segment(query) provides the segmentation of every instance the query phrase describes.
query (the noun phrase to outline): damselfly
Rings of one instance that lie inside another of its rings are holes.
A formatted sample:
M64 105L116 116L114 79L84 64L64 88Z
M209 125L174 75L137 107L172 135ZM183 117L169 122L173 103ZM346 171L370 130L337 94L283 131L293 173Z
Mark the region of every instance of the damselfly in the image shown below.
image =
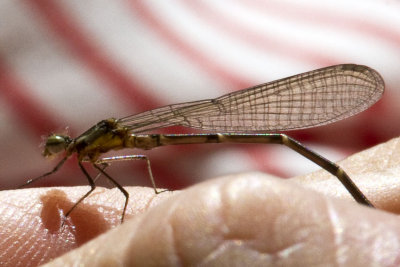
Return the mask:
M81 162L89 162L102 175L108 178L126 197L120 221L123 222L129 198L128 192L104 170L111 162L125 160L143 160L147 162L148 172L154 191L159 194L152 173L149 159L144 155L136 155L101 158L102 153L125 148L152 149L159 146L208 143L272 143L285 145L318 165L338 178L357 202L369 206L373 206L367 198L359 189L341 167L307 148L297 141L284 134L264 132L300 129L323 125L343 119L365 110L381 98L384 90L384 81L376 71L368 67L354 64L342 64L328 67L285 78L227 94L217 98L170 105L119 119L112 118L101 121L76 138L59 134L51 134L47 138L43 154L45 157L65 152L61 161L50 171L38 177L28 180L23 186L55 173L73 153L77 154L79 166L91 186L90 190L78 200L65 215L66 218L96 187L95 182ZM142 134L157 129L176 125L222 133L188 134Z

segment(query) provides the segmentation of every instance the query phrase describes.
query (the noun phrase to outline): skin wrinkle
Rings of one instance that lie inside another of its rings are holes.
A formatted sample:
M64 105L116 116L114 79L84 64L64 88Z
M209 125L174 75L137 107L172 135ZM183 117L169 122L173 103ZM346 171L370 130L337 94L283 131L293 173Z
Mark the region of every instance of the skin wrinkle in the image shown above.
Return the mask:
M38 239L36 239L30 247L25 255L32 255L32 256L30 256L31 261L35 262L35 260L42 252L43 247L44 249L45 244L43 243L40 244L40 240ZM34 251L36 250L36 254ZM34 252L33 254L33 255L31 253Z
M245 251L241 245L241 251L247 252L242 254L246 255L247 253L247 258L255 258L256 262L260 263L264 266L273 264L275 265L280 263L279 259L283 259L287 258L291 253L300 249L305 246L303 243L298 243L289 247L277 252L272 254L270 253L262 252L258 250L251 246L245 246ZM231 241L228 243L222 243L214 252L213 257L218 263L218 256L220 255L224 256L225 251L228 250L228 255L232 248L231 244L235 244L235 241ZM205 261L198 264L201 266L208 266L211 261ZM249 251L256 253L251 253L251 257L248 257ZM258 266L257 264L254 265Z
M373 242L372 240L371 245L372 251L383 251L380 253L372 254L373 263L374 262L381 262L381 263L385 262L385 257L388 257L388 255L385 255L385 244L384 244L386 241L391 239L393 233L388 232L387 229L379 229L382 227L375 227L375 232L380 232L381 235L376 238L374 237ZM385 266L386 265L391 264L393 265L395 263L391 262L386 262ZM390 240L393 242L390 242L392 247L394 246L392 246L394 242L392 241L396 241L398 240ZM372 233L372 236L375 236L375 233ZM378 257L374 256L376 255L380 255ZM398 264L394 265L398 267ZM398 242L397 243L397 249L398 247Z
M113 251L114 247L108 250L104 250L103 246L109 242L114 243L113 239L109 240L104 236L100 236L101 241L93 244L88 252L83 253L79 253L76 255L80 258L75 258L69 262L68 266L80 266L79 264L85 263L84 266L119 266L115 264L117 263L121 266L129 266L126 262L129 258L131 251L131 246L128 245L120 247L117 244L117 247L122 249L119 255L122 255L119 257L114 257L110 258L106 255L107 253L112 254L116 252ZM127 242L126 240L128 236L132 237L136 236L136 232L140 226L140 223L144 220L140 219L136 219L138 222L138 224L134 224L134 227L126 228L126 236L123 237L121 242L124 244ZM90 261L90 265L87 264L87 258L89 257L95 260ZM115 231L115 228L110 230L111 231ZM64 264L60 266L65 266L67 264L63 263ZM123 227L125 225L120 225Z
M392 258L396 263L390 262L394 267L399 265L400 252L399 254L400 243L395 231L392 230L398 228L398 223L397 221L393 223L393 220L389 225L387 221L383 221L373 227L367 226L368 231L365 239L369 241L372 239L370 243L373 252L378 251L377 253L372 253L372 259L376 262L382 263L384 258ZM392 251L396 251L396 255L394 256L390 254L385 255L386 248L388 248L387 243L389 239L391 241L389 246ZM390 264L386 262L386 265Z
M293 252L297 250L302 247L306 246L307 242L307 235L300 232L297 226L295 229L292 229L293 231L291 236L297 236L296 242L291 242L291 244L285 244L281 246L273 251L272 250L268 253L272 256L275 263L279 260L284 259L288 257L287 251ZM282 214L276 214L274 221L275 221L274 225L277 226L278 230L274 231L274 235L280 236L278 235L282 230L281 228L282 218L287 218L283 220L287 223L288 217L292 221L291 217L293 216L290 206L294 205L295 206L299 205L296 200L295 202L290 204L283 202L279 202L282 207L286 207L286 209L282 208L283 212ZM281 200L281 195L276 192L276 195L273 200L277 199ZM278 242L275 245L276 248L278 246ZM289 209L289 215L287 210L287 209ZM305 227L306 230L309 227ZM284 230L288 232L288 229ZM284 192L287 193L289 192Z
M226 186L226 183L220 183L216 186L213 186L209 191L209 193L216 197L212 197L213 200L217 199L219 201L213 201L213 205L211 209L212 215L218 223L213 225L213 233L214 235L212 239L219 240L220 244L217 246L213 247L210 251L200 262L204 262L208 259L209 260L215 260L215 253L224 242L226 233L230 233L231 231L227 223L230 211L228 203L229 203L227 196L230 195L227 189L230 186Z
M207 266L210 262L214 261L221 252L220 253L220 248L224 246L225 245L223 242L219 245L213 250L205 257L200 261L199 260L199 265L202 266Z
M53 245L60 248L59 250L64 250L65 246L67 246L66 242L63 241L66 240L70 240L70 239L72 235L75 236L76 234L73 228L68 234L62 234L66 237L64 238L60 238L55 235L51 235L51 239L53 240L52 245ZM45 242L42 243L44 243L44 251L41 262L42 263L44 258L45 259L48 258L49 253L51 256L51 250L50 250L47 248L45 246L49 246L49 244L45 244ZM50 230L46 230L46 235L49 234ZM54 257L54 253L52 254L53 256L51 257ZM61 230L64 231L65 231L65 229ZM74 233L71 232L73 231Z
M328 218L325 216L323 217L328 219L329 218L332 225L332 229L335 235L335 229L340 229L340 226L339 228L335 228L338 226L335 223L334 217L337 217L337 213L336 210L333 210L331 209L332 214L327 214L332 216ZM330 223L328 222L318 222L322 215L320 214L319 213L318 217L314 217L309 214L308 217L308 222L312 222L317 223L322 226L329 226L329 225L325 223ZM331 202L326 202L329 200L327 198L323 197L324 198L320 200L328 203L324 205L322 203L322 207L321 208L326 206L328 207L332 205L332 203ZM318 230L316 229L311 228L311 234L315 235L318 234L315 230ZM303 229L305 227L307 228L311 226L304 225L304 223L303 221L301 224ZM299 240L297 240L296 244L291 245L293 246L298 246L299 242ZM296 210L303 210L301 206L296 208L298 209ZM310 203L305 202L307 203L302 203L306 206L310 204ZM307 238L304 243L306 244L310 242L308 241L307 243ZM324 230L324 232L329 234L330 233ZM322 210L326 211L326 207ZM300 235L304 237L306 236L302 235ZM328 228L325 230L329 230ZM298 205L298 204L299 203L295 204ZM328 211L329 213L329 208Z
M201 260L199 265L203 265L204 263L209 262L216 259L216 252L221 248L219 247L224 246L224 242L230 239L226 239L226 232L230 233L231 232L226 222L227 222L228 215L230 211L230 207L225 200L227 195L227 188L231 188L224 183L222 184L218 184L217 189L219 190L214 190L218 193L219 199L219 203L218 207L213 206L213 215L217 216L221 226L219 227L220 231L220 237L213 238L217 239L221 239L221 243L216 247L214 248Z
M380 165L378 170L374 170L376 171L380 171L388 169L386 168L391 168L399 164L399 157L397 157L395 156L395 152L399 151L398 148L399 150L400 139L396 138L394 143L390 150L389 149L385 150L385 155L384 159L385 165ZM378 158L382 157L380 156L382 155L378 155Z
M172 191L166 190L168 191L162 191L161 193L152 195L151 198L150 197L147 203L144 208L144 210L148 210L151 206L153 202L157 199L160 194L171 192ZM175 191L174 190L174 194L176 192L179 192L179 190ZM157 189L160 190L165 190L163 189Z
M228 239L224 240L203 259L200 263L200 265L203 265L208 262L212 262L214 260L218 259L219 254L220 255L224 255L226 253L226 249L228 249L231 247L228 245L232 244L241 243L239 246L248 250L254 251L261 255L268 255L268 253L262 252L254 247L255 246L246 245L246 244L248 240L239 239L235 239L231 238L233 239Z
M111 220L109 221L117 219L119 222L122 215L123 206L122 205L118 205L118 207L113 207L112 204L111 205L113 199L116 199L117 198L111 195L104 199L104 202L108 204L96 206L95 203L97 201L90 202L86 204L96 208L94 209L96 211L101 214L110 214L114 217L113 218L108 220ZM116 194L115 192L114 195Z
M178 231L175 230L174 224L172 220L175 215L176 209L177 209L177 205L181 202L182 196L183 195L179 195L177 196L178 200L174 202L173 203L173 204L168 211L167 216L167 222L166 229L170 229L169 234L169 238L171 246L173 250L174 260L174 265L177 266L183 266L184 258L184 256L180 253L179 252L177 241L178 240L177 235Z
M226 234L231 232L231 228L230 230L228 223L227 225L228 219L228 215L231 212L230 205L228 205L227 197L228 195L230 200L231 198L231 194L230 187L223 183L224 184L218 186L218 190L219 194L220 204L218 208L218 213L217 210L214 212L219 214L220 222L224 224L221 227L222 231L221 232L221 240L227 240L228 235Z
M363 238L369 243L369 247L370 245L372 251L376 251L376 248L381 248L382 244L383 245L380 239L381 236L387 233L387 229L380 229L379 225L376 225L374 228L376 229L370 229L372 228L370 227L364 227L371 230L371 233L369 233ZM372 255L371 253L371 259L369 259L373 262L378 262L382 263L383 262L382 259L380 259L373 256L375 255L379 255L379 253L377 254L373 253ZM376 238L376 232L380 232L378 238Z
M201 266L206 266L211 263L215 261L218 262L219 256L225 256L227 249L229 253L230 244L235 244L235 243L241 240L236 240L236 241L232 239L233 240L227 240L220 243L222 244L219 245L210 253L198 264ZM259 251L249 248L251 247L245 246L243 246L249 250L258 252ZM241 247L243 247L242 244Z
M397 148L399 146L400 140L400 139L396 139L396 143L393 147L393 149L390 150L390 156L385 157L387 158L387 165L384 167L388 166L392 166L392 163L391 162L395 159L397 158L393 156L395 151L398 151L398 149L394 149Z
M294 214L293 213L292 206L297 207L298 210L302 210L301 205L307 205L307 203L299 202L294 199L293 203L281 201L283 196L291 193L289 192L277 192L276 193L274 189L275 195L273 198L275 203L279 200L279 208L278 209L279 213L274 214L273 224L274 228L273 233L274 237L277 236L279 237L282 230L282 224L284 225L288 224L294 228L286 228L285 232L291 236L296 236L296 242L289 242L292 244L283 244L275 239L275 250L270 249L269 254L279 254L280 251L284 250L293 246L296 246L301 243L306 244L309 230L309 227L304 226L298 229L298 224L295 228L294 225L296 224L293 218ZM307 230L306 234L302 233ZM291 234L287 232L291 230ZM311 214L308 215L311 216Z
M229 201L225 202L230 204L223 205L224 209L223 210L223 214L229 214L234 210L235 210L236 206L242 201L241 197L247 193L245 192L241 192L243 187L239 187L241 188L234 194L240 195L238 199L235 195L235 198L232 197L232 192L233 191L229 190L229 194L224 194L222 198L222 202L226 198L224 197L229 196ZM257 241L257 237L253 236L254 235L249 236L245 235L237 235L235 232L234 235L230 236L226 234L223 236L224 240L239 240L244 242L245 241L249 242L250 241ZM235 189L242 184L238 183L238 180L233 181L235 182L228 181L228 185L224 184L223 183L222 188L226 188L231 189L233 185ZM255 185L253 180L252 182L251 180L250 186L253 187L257 187L258 185L259 184ZM249 183L246 183L247 191L249 187L249 184ZM225 215L224 219L229 217L230 216ZM229 227L226 223L225 225L229 230ZM232 233L232 230L227 232ZM227 192L224 189L223 192ZM225 222L229 220L225 219ZM236 225L233 226L237 227ZM244 200L247 201L247 199Z
M36 237L32 236L31 236L27 239L24 237L29 234L25 231L19 235L17 240L16 240L19 245L17 249L13 254L12 258L17 256L18 252L19 251L24 248L25 245L30 242L30 240L34 239ZM25 239L25 242L21 245L20 243L22 239ZM28 229L32 229L31 227L23 225ZM10 247L10 249L14 248L15 247ZM15 224L18 225L20 224ZM17 229L16 227L15 229Z
M10 224L15 227L11 228L13 229L7 228L8 231L6 232L10 233L7 237L3 238L0 242L0 247L1 247L5 246L2 244L6 244L11 239L12 241L13 237L13 234L16 230L17 229L16 225L14 225ZM0 258L4 258L4 255L14 246L7 246L7 248L2 250L0 253ZM13 210L13 212L10 217L10 218L14 217L14 213L16 213L16 210ZM8 219L6 218L1 218L4 219ZM4 235L3 233L2 236ZM15 240L14 243L16 242Z
M343 266L344 263L345 265L345 258L343 262L340 262L344 259L342 257L343 253L341 253L343 249L341 245L343 241L343 230L341 226L340 225L339 216L331 202L328 198L323 198L325 203L329 220L333 235L334 245L333 247L335 251L335 258L334 256L335 263L333 263L337 266Z
M283 249L276 254L278 254L280 258L285 258L285 259L289 257L292 253L300 249L300 250L304 248L302 247L305 247L304 242L298 242L295 244L291 245L288 247Z
M395 149L391 149L390 151L386 151L387 155L388 155L382 163L385 163L381 165L380 165L378 170L375 171L380 172L383 170L387 168L390 168L392 165L391 161L392 161ZM379 154L381 153L380 149L376 149L373 154L373 158L379 158L380 156Z
M17 257L19 258L20 257L20 253L19 252L24 249L27 245L28 244L30 243L30 240L34 239L34 236L31 236L29 239L25 240L25 242L21 245L19 245L17 249L10 258L9 258L11 262L15 260L13 259ZM18 242L20 240L19 238Z
M265 255L270 255L271 259L271 263L275 265L285 263L285 262L290 254L304 247L305 242L297 242L282 248L272 253L259 253Z
M23 204L25 204L24 206L19 208L19 209L24 210L28 213L32 211L32 208L33 210L35 206L39 204L34 202L30 203L29 203L28 207L26 202Z
M275 263L279 259L287 257L288 251L292 252L299 249L299 248L303 247L304 242L293 244L289 246L273 252L274 253L267 252L257 249L258 247L250 244L248 241L257 241L257 238L253 238L243 239L243 237L238 238L238 236L231 236L227 239L224 235L224 240L217 248L201 261L201 266L209 262L212 262L213 259L218 259L217 257L224 254L224 250L228 249L230 248L229 244L234 244L238 241L242 242L241 246L245 247L247 251L249 250L257 252L260 255L270 256ZM225 205L224 214L230 212L230 207L236 205ZM223 188L229 188L231 187L223 185L222 189ZM223 196L227 196L224 193Z
M0 201L0 206L4 207L5 205L15 208L19 210L24 209L25 205L24 206L20 205L15 205L14 203L7 201Z
M276 264L279 262L280 262L287 259L287 255L284 254L286 253L284 252L289 251L293 252L297 250L296 249L306 246L308 239L307 241L306 237L302 237L301 240L297 240L294 242L289 243L291 244L286 244L272 251L271 249L269 252L265 252L262 254L267 254L271 255L273 263Z
M260 250L257 245L251 243L251 241L258 241L257 237L252 237L244 238L244 236L237 235L223 235L223 242L214 250L206 257L203 259L202 263L209 262L214 258L215 258L219 255L223 255L224 252L221 250L228 249L230 246L226 244L241 242L241 246L245 247L248 250L254 251L261 255L267 255L273 258L278 258L280 259L286 255L287 255L287 251L292 251L296 250L300 247L303 246L304 242L296 243L283 248L273 252ZM228 204L223 204L222 214L224 214L223 218L229 218L229 215L225 215L231 213L232 207L236 207L235 203L232 203L232 200L235 202L240 201L240 197L238 199L230 197L232 192L228 189L232 189L233 185L236 189L239 184L236 180L235 183L229 182L227 186L224 182L220 187L226 190L220 190L223 191L221 201L223 203L230 203ZM225 198L231 200L231 201L225 201L224 202ZM231 229L229 232L227 233L232 233ZM240 190L242 190L241 186L239 190ZM239 191L239 196L241 195ZM227 221L227 219L224 220Z
M242 189L241 187L238 192L233 193L232 190L237 188L239 185L236 180L234 183L230 182L220 185L221 199L221 207L223 207L220 212L222 216L221 217L224 222L224 226L227 231L222 231L222 240L228 241L229 240L242 240L240 241L249 240L255 240L254 237L246 237L237 235L234 232L232 236L232 230L229 226L229 214L232 214L233 207L237 206L235 202L239 202L235 195L241 196L240 192Z
M39 223L34 223L32 219L32 223L31 221L30 224L33 225L33 227L29 226L25 227L28 229L32 230L32 232L36 232L40 231L41 226L40 225ZM36 243L36 239L35 236L31 235L30 237L29 235L29 238L25 240L24 245L32 243L32 240L35 240ZM18 250L21 249L22 246L18 248ZM15 255L17 254L16 252Z
M224 221L226 222L225 225L229 230L229 221L228 218L232 217L226 214L232 214L236 207L241 205L243 200L248 202L248 199L241 199L245 193L246 190L249 190L250 187L259 186L254 184L254 180L249 183L247 180L243 185L243 179L238 179L233 182L229 181L224 183L219 186L226 190L221 190L222 194L221 201L224 208L222 212ZM255 236L246 236L246 234L240 236L236 235L230 236L228 235L233 232L231 229L223 236L224 240L256 240ZM243 191L244 186L247 188ZM235 228L238 227L234 223Z
M42 254L46 255L47 254L45 249L45 245L42 243L39 248L38 248L36 253L34 253L30 259L30 260L34 262L38 262L40 265L43 261L43 259L44 257L39 258L41 259L36 259ZM44 252L44 253L41 252L45 251ZM30 251L29 252L30 254Z
M20 239L16 240L11 244L2 250L2 254L1 252L0 257L2 259L6 258L3 256L5 255L12 249L17 245L18 245L19 240ZM2 246L0 247L4 247L4 245L3 244L8 242L10 238L11 240L12 238L12 234L10 234L10 236L4 240L3 241L1 244ZM16 228L14 226L14 230L11 232L14 233Z
M148 230L147 229L146 221L147 217L138 215L131 219L136 221L135 225L134 223L134 228L129 228L129 236L131 236L127 242L129 245L126 246L125 250L121 255L121 260L123 260L123 264L120 265L123 266L131 266L135 264L136 264L135 258L132 258L132 251L131 251L135 246L131 244L130 243L138 241L139 242L142 240L136 240L138 235L137 232L141 229L145 229L144 231ZM154 194L149 198L147 200L151 199L151 201L147 201L145 212L150 206L150 202L151 202L158 196ZM168 219L166 224L162 224L164 225L160 226L166 229L171 223L170 224L170 219ZM174 204L170 206L171 207L167 210L170 211L176 205L174 201ZM166 217L170 218L170 212L168 212L164 218ZM124 227L124 224L120 226ZM75 261L78 262L80 261Z
M31 257L32 261L36 262L36 260L40 255L41 254L43 253L44 255L44 257L41 257L41 259L39 261L40 264L46 256L47 253L48 255L48 251L47 251L44 249L46 245L43 242L42 244L38 244L39 248L36 247L38 246L33 245L32 248L37 248L36 254L35 252ZM28 254L29 255L31 250L33 249L29 249ZM36 241L35 243L37 243ZM43 252L44 250L44 254Z

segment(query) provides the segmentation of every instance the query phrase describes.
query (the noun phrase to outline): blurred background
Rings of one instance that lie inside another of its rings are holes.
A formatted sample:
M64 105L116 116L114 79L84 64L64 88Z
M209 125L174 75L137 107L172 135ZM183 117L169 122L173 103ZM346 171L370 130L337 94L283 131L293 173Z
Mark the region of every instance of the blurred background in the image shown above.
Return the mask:
M67 132L75 137L103 119L111 117L118 118L169 104L211 98L247 87L334 64L353 63L368 65L381 73L386 83L386 91L381 101L365 112L352 118L326 126L287 133L293 137L330 159L335 161L400 135L400 2L393 0L351 0L317 1L272 0L186 1L182 0L160 1L152 0L78 1L56 0L1 0L0 7L0 189L12 189L54 167L59 159L49 160L41 156L41 138L52 132ZM168 147L150 151L124 150L106 155L144 154L150 157L157 186L172 189L179 189L206 179L225 174L256 170L277 175L283 178L310 172L319 168L289 149L275 145L225 145L217 144ZM145 162L124 162L113 164L109 169L110 174L123 185L150 185ZM72 157L58 173L39 182L34 186L71 185L88 184L78 167L76 159ZM162 132L188 133L196 131L176 127Z

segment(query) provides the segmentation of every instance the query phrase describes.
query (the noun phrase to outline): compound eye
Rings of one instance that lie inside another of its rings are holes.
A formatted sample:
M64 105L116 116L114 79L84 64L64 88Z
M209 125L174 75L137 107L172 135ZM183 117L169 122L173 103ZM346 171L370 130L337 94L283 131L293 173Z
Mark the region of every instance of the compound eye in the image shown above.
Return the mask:
M65 150L68 144L68 140L69 140L66 136L58 135L50 135L47 139L45 145L45 149L43 153L44 156L49 156L60 153L61 152Z

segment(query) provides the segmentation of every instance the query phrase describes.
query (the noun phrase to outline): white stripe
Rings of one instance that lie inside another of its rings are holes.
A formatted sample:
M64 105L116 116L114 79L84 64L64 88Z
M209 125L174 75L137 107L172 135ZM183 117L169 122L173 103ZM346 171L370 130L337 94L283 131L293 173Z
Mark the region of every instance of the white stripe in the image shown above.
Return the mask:
M22 78L31 90L31 94L35 95L44 107L53 113L55 118L73 127L84 129L88 127L88 123L94 123L100 118L107 117L119 111L120 107L118 100L106 89L106 85L96 79L92 72L87 70L75 56L71 54L61 41L49 31L46 24L34 13L29 5L13 2L14 4L8 6L7 12L2 12L2 19L8 23L5 34L0 34L0 43L2 43L2 56L13 70L18 78ZM85 119L81 119L84 113Z
M135 17L135 12L128 2L123 4L115 1L107 1L102 4L96 4L82 8L81 4L69 1L64 1L74 15L77 22L84 28L88 30L99 47L104 51L128 73L141 80L149 91L156 98L168 104L173 103L199 99L206 95L207 90L210 94L221 91L221 83L215 80L206 73L202 72L194 62L181 55L179 51L175 50L143 22L141 22L139 17ZM185 14L179 13L175 5L167 4L167 8L160 13L150 10L156 18L162 20L162 15L180 16ZM157 5L164 8L164 2L160 1ZM147 1L142 1L144 6L148 6ZM91 12L85 10L90 8Z

